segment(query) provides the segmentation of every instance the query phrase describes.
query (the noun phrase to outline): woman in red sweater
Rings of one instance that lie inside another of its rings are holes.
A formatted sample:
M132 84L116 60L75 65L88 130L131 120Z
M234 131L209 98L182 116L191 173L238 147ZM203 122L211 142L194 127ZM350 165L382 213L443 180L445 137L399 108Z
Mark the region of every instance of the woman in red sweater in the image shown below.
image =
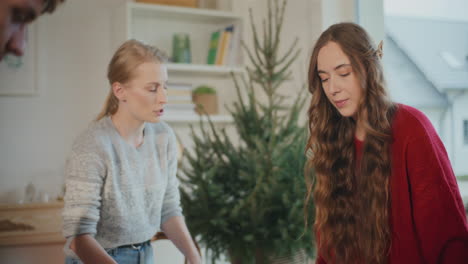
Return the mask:
M341 23L332 26L321 35L315 46L310 60L309 77L309 90L313 95L308 113L310 134L307 147L312 153L307 166L315 171L315 177L308 180L309 197L313 197L316 210L314 229L317 235L318 255L317 263L451 263L468 263L468 225L458 187L444 146L430 122L424 114L411 107L391 102L387 96L381 63L382 46L376 49L366 31L354 23Z

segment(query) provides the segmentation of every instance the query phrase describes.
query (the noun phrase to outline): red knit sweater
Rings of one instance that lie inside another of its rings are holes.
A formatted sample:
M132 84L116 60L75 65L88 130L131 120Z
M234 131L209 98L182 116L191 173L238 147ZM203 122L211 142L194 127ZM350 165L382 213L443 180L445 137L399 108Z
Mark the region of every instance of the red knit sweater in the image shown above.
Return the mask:
M390 212L391 238L391 246L388 264L430 264L434 263L455 264L468 264L468 226L463 205L456 180L449 161L447 153L435 130L426 116L416 109L405 105L399 105L392 125L393 141L391 145L392 171L390 182L391 207ZM361 155L363 142L356 140L355 144L357 155ZM324 259L319 255L316 263L325 264Z

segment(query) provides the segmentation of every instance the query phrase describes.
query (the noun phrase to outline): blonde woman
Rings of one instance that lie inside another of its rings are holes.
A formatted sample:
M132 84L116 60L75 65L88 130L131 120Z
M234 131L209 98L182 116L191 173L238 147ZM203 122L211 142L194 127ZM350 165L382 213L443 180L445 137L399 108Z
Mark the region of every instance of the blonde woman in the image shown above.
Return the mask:
M74 142L66 167L66 187L63 231L67 241L65 248L66 256L66 263L153 263L153 251L149 241L160 228L173 242L192 264L199 264L201 260L183 218L176 175L177 165L177 151L175 135L170 127L160 120L167 102L166 92L167 72L165 64L166 56L158 49L134 40L128 40L116 51L108 67L108 78L111 88L104 108L95 121Z

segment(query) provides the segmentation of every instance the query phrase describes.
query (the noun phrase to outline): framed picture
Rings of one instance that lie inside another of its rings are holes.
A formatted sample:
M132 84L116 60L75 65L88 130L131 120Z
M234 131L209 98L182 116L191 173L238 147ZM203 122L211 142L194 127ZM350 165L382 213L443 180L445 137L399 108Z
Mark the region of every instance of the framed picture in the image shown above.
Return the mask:
M38 72L37 67L38 63L37 58L37 25L30 25L28 28L25 53L23 57L17 57L13 55L6 55L0 63L0 96L32 96L38 94Z

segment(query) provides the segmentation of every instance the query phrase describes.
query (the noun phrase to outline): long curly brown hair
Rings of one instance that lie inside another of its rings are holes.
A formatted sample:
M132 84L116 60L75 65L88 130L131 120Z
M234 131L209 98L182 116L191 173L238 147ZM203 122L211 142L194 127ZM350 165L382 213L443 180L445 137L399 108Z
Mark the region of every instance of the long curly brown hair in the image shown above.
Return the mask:
M306 173L306 179L308 192L306 204L313 198L316 210L314 229L317 235L318 252L328 263L386 263L391 241L390 237L389 214L390 203L389 182L391 171L390 145L392 140L391 133L391 124L397 106L389 100L386 92L382 66L380 60L381 53L373 44L369 36L363 28L353 23L341 23L330 26L318 39L312 53L309 68L309 90L312 95L310 106L308 111L310 136L307 145L307 150L312 154L307 163L307 170L315 170L314 174ZM355 118L342 116L326 97L317 70L318 52L329 42L337 43L349 59L353 70L357 75L363 94ZM364 128L365 134L361 160L358 165L355 150L355 134L357 122Z

